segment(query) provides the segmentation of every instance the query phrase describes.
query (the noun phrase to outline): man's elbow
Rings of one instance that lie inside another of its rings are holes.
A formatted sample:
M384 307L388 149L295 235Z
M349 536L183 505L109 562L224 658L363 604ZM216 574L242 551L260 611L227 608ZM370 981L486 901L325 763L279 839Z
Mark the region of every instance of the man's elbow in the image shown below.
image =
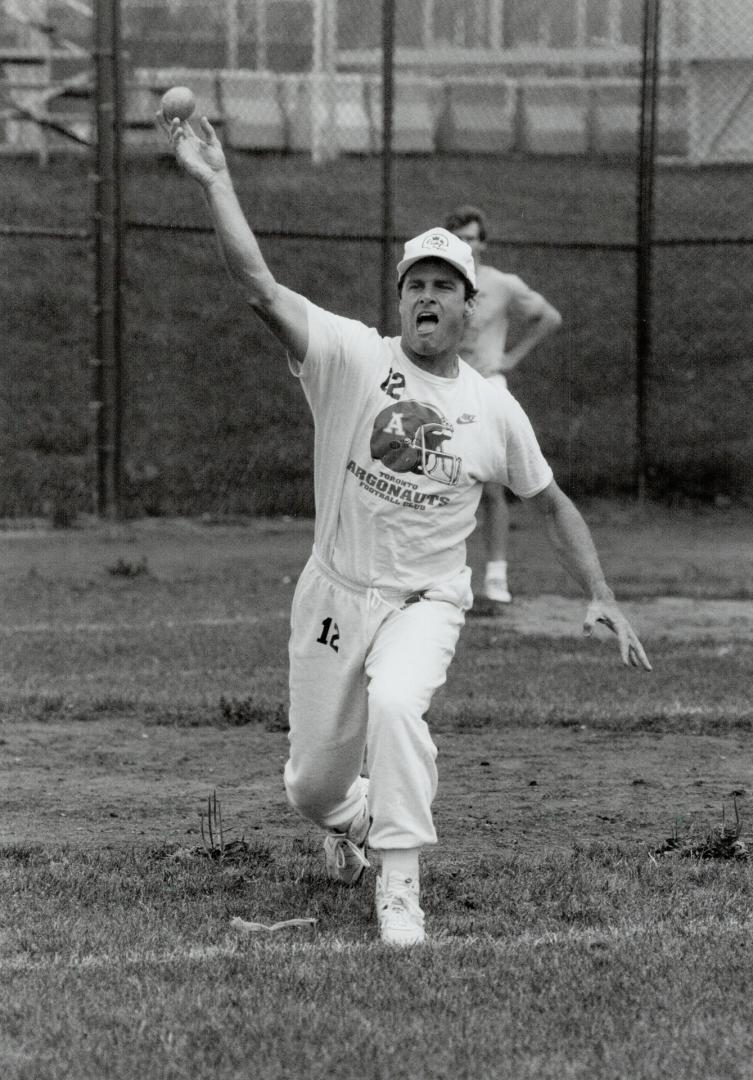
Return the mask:
M266 274L260 277L252 275L243 275L239 282L249 305L261 317L273 311L279 295L279 285L271 274Z
M530 504L548 526L556 531L576 519L582 519L582 515L573 501L559 486L554 477L544 490L529 500Z
M562 504L562 499L566 497L553 478L548 485L542 491L531 497L527 501L531 507L541 518L546 519L550 518L557 513Z
M561 328L563 320L559 311L549 304L545 314L545 318L549 333L553 333L557 331Z
M531 315L529 324L531 332L535 334L538 340L542 340L547 337L555 333L561 326L563 321L559 311L543 299L537 311Z

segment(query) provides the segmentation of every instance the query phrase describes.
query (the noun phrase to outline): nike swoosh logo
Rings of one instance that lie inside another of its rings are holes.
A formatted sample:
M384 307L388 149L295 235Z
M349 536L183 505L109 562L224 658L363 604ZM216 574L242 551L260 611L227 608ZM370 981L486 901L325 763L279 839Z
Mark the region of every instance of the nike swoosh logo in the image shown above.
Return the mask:
M455 419L457 424L469 424L477 422L478 418L474 415L465 413Z

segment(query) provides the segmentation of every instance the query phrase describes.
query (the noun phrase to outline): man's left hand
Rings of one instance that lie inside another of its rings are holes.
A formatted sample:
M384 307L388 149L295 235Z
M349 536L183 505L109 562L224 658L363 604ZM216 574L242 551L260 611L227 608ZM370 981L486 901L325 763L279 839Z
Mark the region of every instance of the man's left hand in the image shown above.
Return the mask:
M650 672L652 668L641 643L632 627L614 600L594 600L589 604L583 626L584 635L590 636L596 623L602 623L617 635L622 661L627 666L640 667Z

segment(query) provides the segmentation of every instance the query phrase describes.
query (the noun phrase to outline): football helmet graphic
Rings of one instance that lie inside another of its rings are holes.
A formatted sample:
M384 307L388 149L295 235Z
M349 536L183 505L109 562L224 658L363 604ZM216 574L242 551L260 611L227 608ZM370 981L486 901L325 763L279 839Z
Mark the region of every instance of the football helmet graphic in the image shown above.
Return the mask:
M431 405L413 400L403 400L394 402L381 411L375 419L370 442L371 456L396 473L412 472L451 486L457 483L462 463L460 457L442 451L442 444L453 435L453 426Z

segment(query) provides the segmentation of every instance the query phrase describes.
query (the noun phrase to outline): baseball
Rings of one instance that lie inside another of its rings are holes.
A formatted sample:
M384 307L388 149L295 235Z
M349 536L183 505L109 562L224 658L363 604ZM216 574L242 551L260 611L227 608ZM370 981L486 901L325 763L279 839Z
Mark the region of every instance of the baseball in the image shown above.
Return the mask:
M190 88L183 86L175 86L166 91L161 100L161 110L167 121L177 118L182 121L188 120L196 108L196 99Z

